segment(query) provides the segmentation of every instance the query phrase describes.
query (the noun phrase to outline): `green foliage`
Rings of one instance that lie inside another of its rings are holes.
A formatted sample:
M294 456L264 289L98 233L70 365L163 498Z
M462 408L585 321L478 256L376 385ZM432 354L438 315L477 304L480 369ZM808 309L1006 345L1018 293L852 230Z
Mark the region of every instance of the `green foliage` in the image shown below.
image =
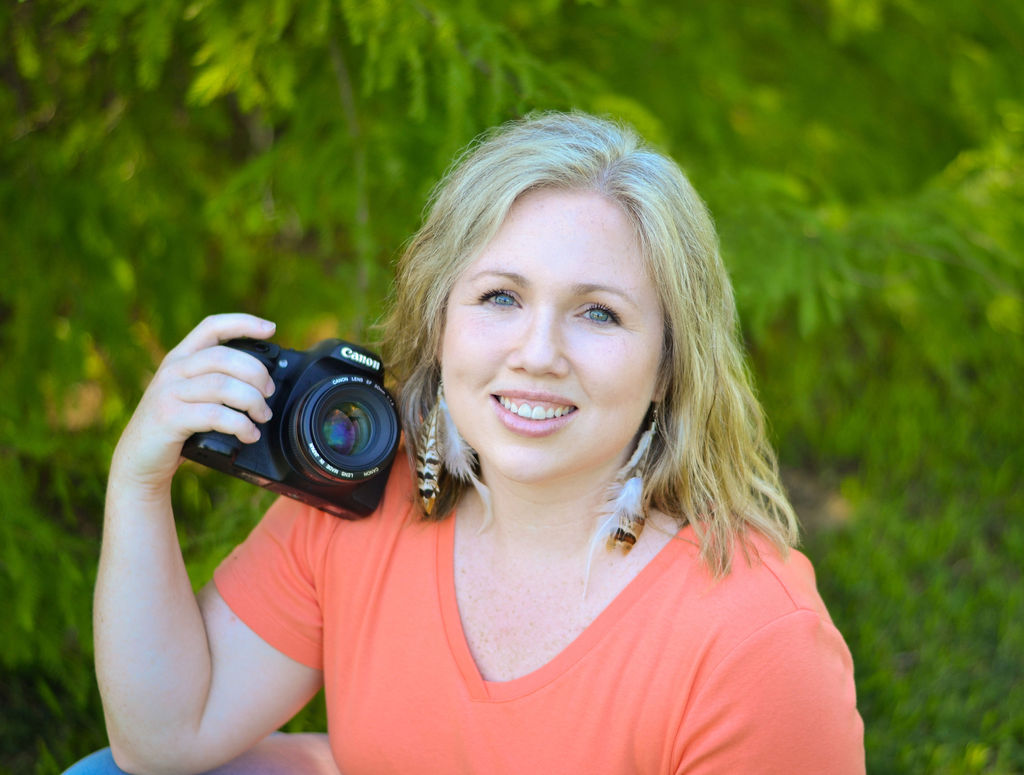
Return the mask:
M1024 770L1024 706L1009 688L1020 681L1024 648L1023 422L1016 404L1024 363L1024 105L1019 62L1024 10L1012 0L973 4L903 0L775 0L769 3L529 0L374 0L192 0L45 0L0 6L0 392L0 666L0 771L52 773L104 742L99 702L92 678L90 612L106 467L118 435L162 354L205 314L237 308L277 320L282 343L301 348L329 334L368 340L388 290L392 261L416 225L428 192L455 152L485 127L532 109L577 107L624 117L684 165L716 215L760 389L786 468L814 479L846 517L812 532L808 545L824 596L853 651L871 772L1011 773ZM187 465L174 484L180 533L193 581L200 585L268 503L267 493ZM314 703L290 728L323 725L323 703Z
M817 536L812 543L820 586L856 658L859 708L867 724L866 737L870 772L1017 773L1024 763L1020 742L1024 737L1024 698L1014 687L1019 686L1024 645L1024 591L1020 560L1024 555L1024 525L1011 517L1024 507L1020 496L1001 505L962 492L936 497L935 492L950 492L936 486L930 497L908 495L864 499L857 512L853 530ZM870 530L870 541L857 533Z

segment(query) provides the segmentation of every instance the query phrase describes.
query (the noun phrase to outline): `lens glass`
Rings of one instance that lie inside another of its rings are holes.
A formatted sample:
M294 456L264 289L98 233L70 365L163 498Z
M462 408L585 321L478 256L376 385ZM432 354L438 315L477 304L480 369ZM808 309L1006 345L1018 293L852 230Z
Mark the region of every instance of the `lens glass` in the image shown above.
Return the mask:
M371 437L371 424L370 415L360 403L352 402L342 402L327 410L322 425L323 439L332 450L342 455L356 455L365 449Z

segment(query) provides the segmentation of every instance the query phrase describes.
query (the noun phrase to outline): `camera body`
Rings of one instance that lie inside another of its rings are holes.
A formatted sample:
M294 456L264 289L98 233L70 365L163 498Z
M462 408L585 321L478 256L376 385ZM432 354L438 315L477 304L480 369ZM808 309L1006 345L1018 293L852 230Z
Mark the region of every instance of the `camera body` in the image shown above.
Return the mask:
M264 340L236 339L223 344L254 356L264 364L275 384L275 392L268 400L273 416L267 423L257 423L262 435L258 441L247 445L234 436L214 431L193 434L184 444L182 456L349 520L370 514L380 502L399 441L400 429L394 401L383 385L383 369L379 356L356 345L337 339L324 340L307 351L289 350Z

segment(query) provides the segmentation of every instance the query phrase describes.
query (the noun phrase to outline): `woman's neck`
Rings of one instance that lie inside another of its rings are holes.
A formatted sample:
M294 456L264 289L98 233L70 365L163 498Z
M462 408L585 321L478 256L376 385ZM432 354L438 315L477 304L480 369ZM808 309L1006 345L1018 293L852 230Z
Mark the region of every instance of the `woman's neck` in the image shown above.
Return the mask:
M613 474L581 480L558 480L541 484L516 482L484 472L490 495L490 524L486 524L486 511L475 492L468 493L459 509L467 528L479 530L485 529L497 549L513 554L522 551L534 554L579 557L588 553L595 535L607 516L608 491Z
M656 511L651 512L635 546L627 553L607 547L606 539L609 532L607 484L595 484L585 491L565 489L558 491L532 486L508 486L501 480L491 480L490 493L493 503L489 522L483 502L475 490L468 490L458 505L456 519L456 567L510 583L515 580L540 584L543 588L558 589L579 600L595 616L664 546L678 532L678 525L666 515Z

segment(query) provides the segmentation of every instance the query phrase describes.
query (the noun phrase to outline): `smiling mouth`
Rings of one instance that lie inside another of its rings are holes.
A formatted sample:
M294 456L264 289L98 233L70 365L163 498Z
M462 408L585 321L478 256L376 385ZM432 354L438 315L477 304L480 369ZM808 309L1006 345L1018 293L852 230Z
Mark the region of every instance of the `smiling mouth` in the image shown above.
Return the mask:
M542 403L517 402L500 395L495 397L505 409L525 419L538 420L550 419L564 416L577 410L575 406L546 405Z

